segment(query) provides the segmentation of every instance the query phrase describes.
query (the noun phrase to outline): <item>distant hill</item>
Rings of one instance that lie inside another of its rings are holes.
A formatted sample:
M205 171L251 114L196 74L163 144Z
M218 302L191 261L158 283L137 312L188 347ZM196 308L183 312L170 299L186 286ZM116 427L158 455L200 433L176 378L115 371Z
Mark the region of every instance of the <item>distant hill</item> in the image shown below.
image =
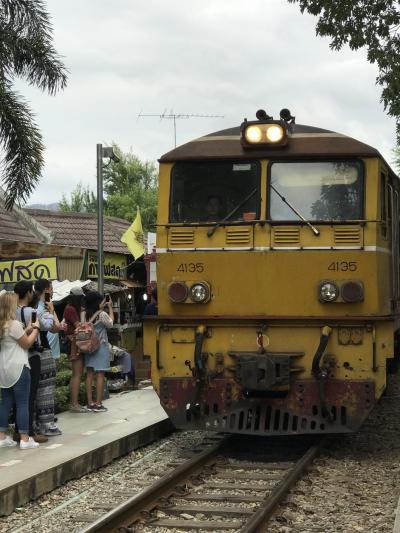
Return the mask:
M27 208L34 209L39 209L51 211L59 211L59 204L57 203L52 203L48 204L31 204L26 206Z

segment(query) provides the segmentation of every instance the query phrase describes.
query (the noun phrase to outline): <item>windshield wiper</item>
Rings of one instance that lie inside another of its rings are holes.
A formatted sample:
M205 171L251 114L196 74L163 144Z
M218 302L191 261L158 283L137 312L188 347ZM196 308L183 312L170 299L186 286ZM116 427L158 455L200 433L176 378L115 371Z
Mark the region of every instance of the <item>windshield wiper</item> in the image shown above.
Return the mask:
M207 237L211 237L219 226L220 226L225 222L239 210L247 201L251 199L258 190L258 186L239 204L227 215L221 220L217 222L214 226L207 231Z
M271 184L270 185L270 186L285 204L309 227L316 236L320 236L320 231L301 215L301 213L297 211L295 207L291 205L281 193Z

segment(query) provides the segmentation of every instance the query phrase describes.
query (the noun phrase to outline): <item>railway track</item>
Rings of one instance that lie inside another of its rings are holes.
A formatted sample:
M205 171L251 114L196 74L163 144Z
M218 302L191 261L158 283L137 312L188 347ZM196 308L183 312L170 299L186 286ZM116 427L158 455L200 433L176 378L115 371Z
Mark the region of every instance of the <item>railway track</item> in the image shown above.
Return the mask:
M183 457L181 461L169 465L170 469L153 484L134 495L82 529L81 533L117 531L121 533L179 530L192 531L236 531L246 533L261 531L275 508L324 446L324 439L293 437L289 439L245 439L235 436L225 437L221 436L191 452L190 457Z

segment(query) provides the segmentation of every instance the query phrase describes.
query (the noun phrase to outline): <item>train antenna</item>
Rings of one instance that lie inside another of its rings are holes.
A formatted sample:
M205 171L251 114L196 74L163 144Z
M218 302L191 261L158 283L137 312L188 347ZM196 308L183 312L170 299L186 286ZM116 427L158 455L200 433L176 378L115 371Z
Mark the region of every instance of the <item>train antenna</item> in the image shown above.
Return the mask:
M199 118L224 118L224 116L220 115L195 114L174 113L172 109L169 113L165 110L162 114L143 114L141 111L138 116L138 119L144 117L157 117L161 120L168 119L173 120L174 130L174 139L175 147L177 146L176 137L176 120L182 119Z

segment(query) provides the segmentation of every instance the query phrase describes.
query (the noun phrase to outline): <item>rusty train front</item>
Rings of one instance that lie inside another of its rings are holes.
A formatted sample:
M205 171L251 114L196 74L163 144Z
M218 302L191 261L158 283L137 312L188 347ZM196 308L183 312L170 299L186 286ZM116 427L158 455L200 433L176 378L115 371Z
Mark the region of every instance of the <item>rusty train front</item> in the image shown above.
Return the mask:
M213 133L181 146L161 157L157 234L158 316L146 318L144 329L145 354L151 357L153 383L164 408L177 428L212 429L236 433L267 435L350 432L358 429L386 388L387 372L396 354L399 313L399 181L376 149L347 136L314 127L297 125L287 109L277 121L260 111L257 120L243 122L240 127Z

